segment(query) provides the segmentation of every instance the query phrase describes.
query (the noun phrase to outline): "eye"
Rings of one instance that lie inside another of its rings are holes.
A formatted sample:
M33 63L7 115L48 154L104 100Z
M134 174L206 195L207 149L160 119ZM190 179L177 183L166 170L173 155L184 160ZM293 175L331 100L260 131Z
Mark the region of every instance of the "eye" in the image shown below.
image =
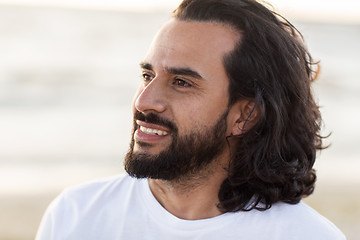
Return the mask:
M184 80L179 78L175 78L174 80L174 84L181 87L192 87L192 85L188 83L188 82Z
M153 80L153 76L147 73L142 73L142 78L145 82L149 82Z

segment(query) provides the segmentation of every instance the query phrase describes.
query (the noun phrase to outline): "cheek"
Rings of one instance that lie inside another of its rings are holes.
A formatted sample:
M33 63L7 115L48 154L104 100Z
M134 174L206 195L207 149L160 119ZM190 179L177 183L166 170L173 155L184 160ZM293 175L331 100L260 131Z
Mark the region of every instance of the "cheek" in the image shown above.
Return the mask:
M172 111L173 119L180 133L186 133L193 132L198 125L202 117L199 109L192 104L181 104L181 106L177 105L176 109L172 108Z
M188 105L183 104L184 108L178 108L178 112L177 116L175 116L177 127L178 127L180 132L185 132L187 133L196 131L210 127L214 125L217 119L216 116L220 113L216 111L209 111L209 109L205 108L203 104L202 105L186 104Z

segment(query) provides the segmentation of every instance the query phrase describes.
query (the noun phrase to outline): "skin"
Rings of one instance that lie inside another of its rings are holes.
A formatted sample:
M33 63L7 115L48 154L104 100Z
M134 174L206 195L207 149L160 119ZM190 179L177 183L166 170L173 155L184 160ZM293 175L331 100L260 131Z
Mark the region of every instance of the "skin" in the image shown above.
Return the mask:
M229 81L223 63L223 57L233 50L241 35L230 27L216 23L210 23L187 21L188 22L172 19L162 28L155 38L146 56L141 64L143 80L135 96L133 103L133 109L145 114L154 113L173 122L178 128L179 135L189 133L195 129L206 129L214 125L220 117L228 108L228 91ZM160 180L149 179L150 188L154 196L167 211L180 218L190 220L210 218L222 214L217 207L218 201L218 193L221 184L227 176L226 167L229 163L231 148L226 147L207 169L199 170L197 178L180 179L171 182ZM163 126L137 121L138 125L148 128L164 131L162 136L149 134L137 130L134 135L135 143L133 152L142 152L150 154L156 154L170 146L172 138L170 130ZM242 121L251 110L252 106L251 102L244 100L231 105L227 119L227 136L242 134Z

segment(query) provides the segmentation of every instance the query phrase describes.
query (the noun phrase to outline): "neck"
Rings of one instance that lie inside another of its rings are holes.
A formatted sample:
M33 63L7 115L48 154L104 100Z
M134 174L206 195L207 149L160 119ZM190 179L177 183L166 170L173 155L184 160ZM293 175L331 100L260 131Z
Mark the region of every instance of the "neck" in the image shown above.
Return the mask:
M149 179L150 188L154 196L163 207L170 213L179 218L189 220L196 220L210 218L223 214L217 207L219 203L218 194L221 185L227 176L226 170L218 164L216 166L210 165L207 171L201 173L197 173L196 176L188 177L171 181ZM218 169L215 171L209 170L211 169Z

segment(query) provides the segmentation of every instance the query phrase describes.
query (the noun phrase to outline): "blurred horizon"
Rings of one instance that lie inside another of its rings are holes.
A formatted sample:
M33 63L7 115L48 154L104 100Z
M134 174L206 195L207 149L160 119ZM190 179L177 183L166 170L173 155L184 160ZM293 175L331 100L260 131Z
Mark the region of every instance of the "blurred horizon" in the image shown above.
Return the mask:
M277 0L263 1L265 0L259 0L267 5L271 5L276 11L285 16L291 16L292 19L299 21L309 21L333 23L337 23L360 24L360 1L354 0L343 0L340 5L339 2L334 0L305 0L299 1ZM82 9L102 10L113 11L146 12L162 11L163 12L170 12L174 10L182 0L154 0L150 1L146 0L72 0L0 0L0 4L5 5L34 6L54 7Z

